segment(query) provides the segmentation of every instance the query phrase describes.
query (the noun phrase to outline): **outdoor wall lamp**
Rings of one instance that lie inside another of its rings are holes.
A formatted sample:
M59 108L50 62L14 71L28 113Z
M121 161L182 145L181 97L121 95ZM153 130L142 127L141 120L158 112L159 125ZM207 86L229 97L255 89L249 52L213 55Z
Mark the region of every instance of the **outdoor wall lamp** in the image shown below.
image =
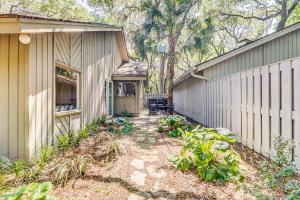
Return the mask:
M23 44L29 44L31 41L31 37L27 34L22 33L20 34L19 35L19 41Z

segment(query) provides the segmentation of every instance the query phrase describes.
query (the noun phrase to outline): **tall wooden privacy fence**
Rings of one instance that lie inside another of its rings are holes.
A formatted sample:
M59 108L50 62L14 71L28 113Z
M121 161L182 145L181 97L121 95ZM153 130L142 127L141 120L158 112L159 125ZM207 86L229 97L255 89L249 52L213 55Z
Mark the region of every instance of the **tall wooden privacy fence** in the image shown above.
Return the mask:
M300 57L293 59L241 72L215 80L206 82L195 78L190 78L181 83L174 88L174 94L175 110L204 124L211 127L225 127L239 134L241 142L245 145L266 156L273 150L273 146L274 138L280 135L287 139L294 139L298 144L300 141ZM300 168L300 147L299 143L294 151L294 159L298 156L297 163Z

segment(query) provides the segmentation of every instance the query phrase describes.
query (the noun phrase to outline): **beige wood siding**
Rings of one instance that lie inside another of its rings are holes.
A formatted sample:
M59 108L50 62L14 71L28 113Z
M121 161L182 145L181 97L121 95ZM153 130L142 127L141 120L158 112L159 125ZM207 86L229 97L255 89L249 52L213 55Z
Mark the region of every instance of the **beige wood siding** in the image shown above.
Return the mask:
M115 37L115 33L111 32L88 32L83 34L82 38L83 40L83 69L82 73L83 81L83 109L84 123L88 123L97 118L106 112L105 103L105 79L111 80L111 75L116 68L122 63Z
M54 61L57 62L62 63L66 65L80 69L82 68L82 33L54 33ZM81 127L82 123L81 119L83 114L77 112L76 114L72 113L73 114L69 114L62 116L55 116L54 127L54 138L61 134L71 131L71 130L77 132ZM79 109L82 110L81 99L78 100ZM82 83L77 86L80 87L79 92L80 94L82 91ZM82 74L80 77L80 82L82 82ZM54 142L55 144L55 139Z
M227 60L225 60L213 66L203 70L203 74L211 79L215 79L238 72L269 64L283 60L294 58L300 55L300 30L297 30L283 36L261 45L257 47L235 56Z
M35 156L42 146L50 145L53 141L53 75L54 71L53 54L53 34L51 33L32 34L32 40L30 44L29 53L29 105L29 124L28 147L28 153L29 157Z
M25 157L25 141L27 132L26 130L28 117L27 119L28 110L25 105L27 101L26 98L28 84L27 83L28 65L26 64L28 60L28 47L18 42L18 35L0 35L0 102L1 106L0 111L0 154L14 159L20 159Z

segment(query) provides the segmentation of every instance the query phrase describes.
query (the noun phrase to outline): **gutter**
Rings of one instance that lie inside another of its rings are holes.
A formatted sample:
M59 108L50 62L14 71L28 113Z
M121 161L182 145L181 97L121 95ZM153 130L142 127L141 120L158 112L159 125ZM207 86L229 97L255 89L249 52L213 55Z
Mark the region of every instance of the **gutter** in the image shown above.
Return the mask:
M194 70L195 71L197 71L197 68L196 67L192 69L191 72L191 76L198 79L206 80L207 82L208 78L207 77L195 74Z

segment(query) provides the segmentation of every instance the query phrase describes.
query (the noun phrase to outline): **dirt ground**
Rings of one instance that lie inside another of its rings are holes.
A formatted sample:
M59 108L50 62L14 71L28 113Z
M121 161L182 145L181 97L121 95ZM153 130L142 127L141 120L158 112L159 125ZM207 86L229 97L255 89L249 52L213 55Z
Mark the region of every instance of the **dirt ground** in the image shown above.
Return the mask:
M174 168L168 160L169 157L179 152L181 141L157 132L159 116L150 116L145 115L138 118L131 118L135 125L136 129L132 135L124 136L120 137L120 142L126 150L126 153L120 157L114 162L108 164L104 167L96 163L94 167L90 168L85 178L77 180L71 180L66 186L55 189L54 195L63 199L84 199L115 200L169 199L216 199L220 200L237 199L241 200L254 199L250 194L245 193L242 188L246 185L252 185L259 182L257 171L254 166L256 165L256 161L261 158L242 146L236 147L241 154L241 157L247 158L247 160L242 160L242 167L245 172L246 178L245 182L242 186L231 183L225 185L203 182L193 173L184 173Z

